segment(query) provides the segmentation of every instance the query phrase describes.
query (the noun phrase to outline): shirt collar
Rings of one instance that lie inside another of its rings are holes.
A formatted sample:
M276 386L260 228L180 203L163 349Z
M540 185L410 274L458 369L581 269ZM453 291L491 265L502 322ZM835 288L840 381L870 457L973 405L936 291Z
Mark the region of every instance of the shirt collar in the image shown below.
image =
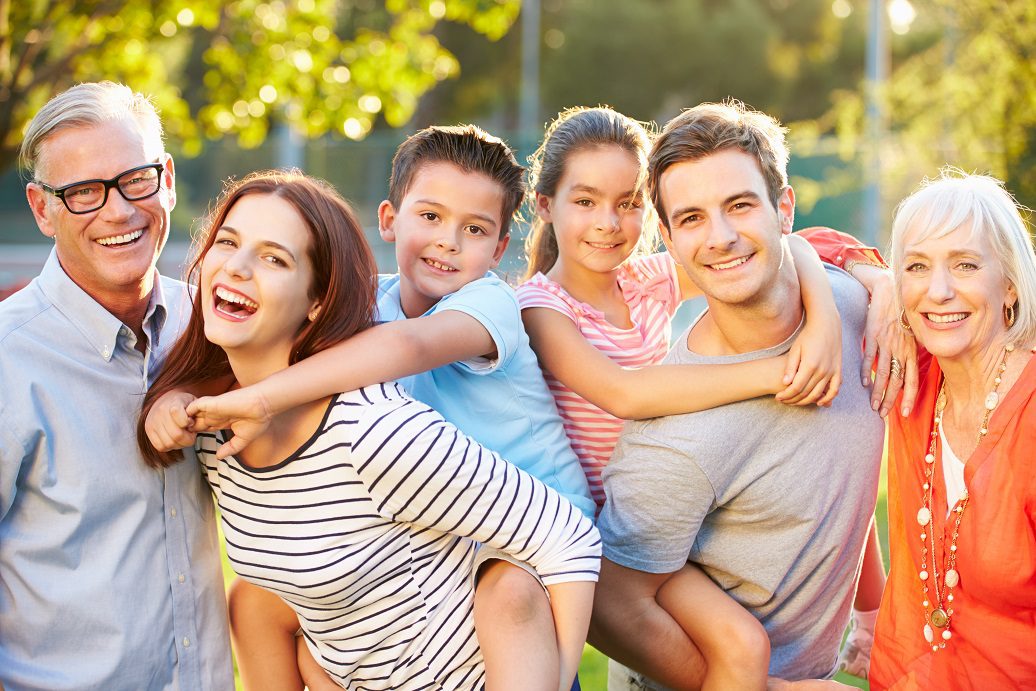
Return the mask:
M120 334L132 340L132 331L77 285L61 267L54 248L50 254L39 277L39 285L43 293L52 303L84 336L98 354L106 361L110 361L114 353ZM167 309L157 269L153 269L156 273L153 287L143 324L154 347L158 346L158 338L167 316Z

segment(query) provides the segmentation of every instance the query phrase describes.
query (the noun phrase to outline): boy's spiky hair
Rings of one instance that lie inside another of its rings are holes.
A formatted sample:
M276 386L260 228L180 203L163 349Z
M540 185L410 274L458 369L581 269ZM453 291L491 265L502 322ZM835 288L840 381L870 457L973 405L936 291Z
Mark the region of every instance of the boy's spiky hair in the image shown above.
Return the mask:
M524 196L523 169L506 143L474 125L456 126L432 126L419 131L407 138L398 148L393 158L388 197L390 202L397 210L422 165L441 162L454 164L465 171L484 174L501 186L504 198L501 213L501 239L509 232L512 219L521 205Z

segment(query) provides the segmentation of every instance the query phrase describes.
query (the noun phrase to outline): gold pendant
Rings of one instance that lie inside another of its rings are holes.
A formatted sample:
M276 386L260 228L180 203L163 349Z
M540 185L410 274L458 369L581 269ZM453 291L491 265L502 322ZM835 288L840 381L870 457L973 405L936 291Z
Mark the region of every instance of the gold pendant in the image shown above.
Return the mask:
M938 628L942 628L946 627L949 621L949 617L943 609L939 608L933 610L930 616L930 620L933 625Z

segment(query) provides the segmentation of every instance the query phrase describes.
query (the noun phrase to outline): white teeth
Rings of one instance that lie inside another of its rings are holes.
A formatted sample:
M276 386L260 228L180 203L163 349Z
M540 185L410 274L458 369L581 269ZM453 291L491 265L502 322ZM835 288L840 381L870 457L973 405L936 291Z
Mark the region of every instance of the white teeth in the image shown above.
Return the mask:
M746 262L751 256L746 256L731 261L726 263L716 264L711 265L711 268L719 270L722 270L736 267Z
M254 311L258 309L259 305L254 301L247 298L241 295L218 286L215 291L216 297L227 302L239 304Z
M617 243L611 244L591 242L587 241L587 244L595 248L605 250L612 249L620 245Z
M937 323L951 323L960 321L968 317L968 313L958 313L941 315L932 313L928 313L926 316L931 321Z
M447 265L441 263L435 260L427 258L423 260L428 264L434 268L444 271L457 271L457 269Z
M99 244L106 246L116 245L128 243L142 236L144 230L138 230L131 233L98 239L95 241Z

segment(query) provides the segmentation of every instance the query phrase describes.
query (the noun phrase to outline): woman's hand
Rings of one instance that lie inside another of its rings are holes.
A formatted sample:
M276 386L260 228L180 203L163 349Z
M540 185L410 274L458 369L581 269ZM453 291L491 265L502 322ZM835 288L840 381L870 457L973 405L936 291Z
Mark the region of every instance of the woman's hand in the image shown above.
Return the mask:
M191 416L186 412L187 406L196 399L194 395L183 391L172 390L164 394L156 400L149 411L145 420L144 428L150 442L158 452L163 453L187 447L193 446L196 436Z
M208 432L230 429L234 436L217 450L216 457L221 460L231 455L239 453L268 428L272 417L269 406L265 398L252 387L232 390L218 396L209 396L196 399L187 408L187 414L194 418L194 432Z
M919 383L916 343L912 335L900 325L891 272L882 272L881 278L873 282L865 332L865 349L862 363L861 378L864 386L871 385L871 372L873 367L874 377L871 398L872 408L885 418L902 390L903 396L901 410L904 416L908 415L915 402Z
M775 396L777 401L793 405L803 406L813 404L829 406L837 394L841 383L841 319L811 319L807 317L806 323L789 351L783 382L787 386Z

